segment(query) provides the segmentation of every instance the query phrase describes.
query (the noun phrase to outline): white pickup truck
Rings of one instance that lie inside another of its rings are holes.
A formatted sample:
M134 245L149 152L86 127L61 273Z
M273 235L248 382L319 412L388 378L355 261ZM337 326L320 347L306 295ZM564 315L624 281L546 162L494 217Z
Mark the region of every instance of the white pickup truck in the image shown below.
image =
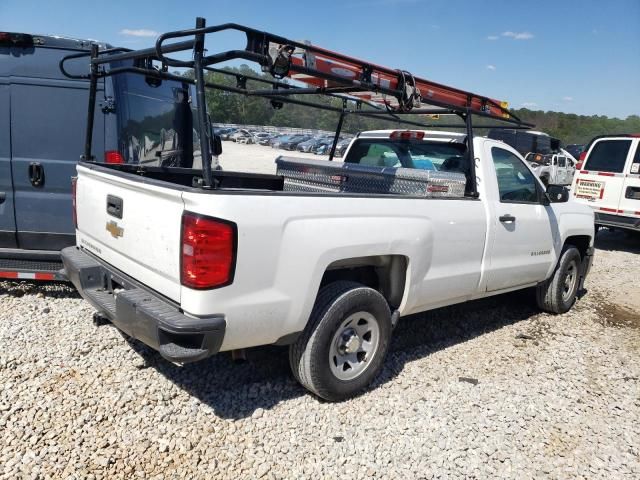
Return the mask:
M177 363L196 361L220 352L269 344L288 345L292 372L302 385L326 400L343 400L363 390L380 371L396 323L402 316L518 289L535 288L540 309L561 314L572 307L590 266L593 254L594 218L591 208L568 200L568 191L560 186L545 188L516 150L502 142L482 137L473 138L475 177L470 177L465 135L411 130L362 134L353 141L344 162L278 158L278 176L214 171L217 189L201 189L198 170L80 163L74 193L78 244L61 252L67 274L80 293L119 329L158 350L163 357ZM469 181L475 181L477 194L469 195Z
M525 160L530 164L535 174L540 178L544 185L571 185L575 172L576 161L569 153L559 148L559 152L550 154L529 153L525 156Z

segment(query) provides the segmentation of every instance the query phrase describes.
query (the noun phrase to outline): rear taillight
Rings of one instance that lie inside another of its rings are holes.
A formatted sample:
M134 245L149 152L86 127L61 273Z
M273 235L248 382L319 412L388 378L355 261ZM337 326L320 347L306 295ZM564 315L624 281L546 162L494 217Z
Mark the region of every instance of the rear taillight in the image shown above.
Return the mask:
M582 152L581 152L579 156L578 163L576 164L576 168L577 170L581 170L583 166L587 155L587 151L586 150Z
M72 213L73 223L76 229L77 229L78 224L77 223L76 190L77 192L77 177L72 177L71 180L72 205Z
M34 41L32 36L27 34L6 32L0 32L0 47L17 47L28 48L34 46Z
M236 224L218 219L185 212L182 219L181 260L181 284L187 287L197 289L209 289L232 284L235 268L236 242Z
M116 151L105 151L105 163L110 164L125 164L124 159L120 152Z

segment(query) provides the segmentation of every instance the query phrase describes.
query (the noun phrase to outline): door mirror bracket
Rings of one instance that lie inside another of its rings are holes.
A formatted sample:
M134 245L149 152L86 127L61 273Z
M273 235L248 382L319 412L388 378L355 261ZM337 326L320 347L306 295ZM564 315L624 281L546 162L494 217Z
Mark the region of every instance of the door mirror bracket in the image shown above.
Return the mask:
M543 204L548 205L551 203L563 203L569 201L569 191L566 187L559 185L549 185L544 195Z

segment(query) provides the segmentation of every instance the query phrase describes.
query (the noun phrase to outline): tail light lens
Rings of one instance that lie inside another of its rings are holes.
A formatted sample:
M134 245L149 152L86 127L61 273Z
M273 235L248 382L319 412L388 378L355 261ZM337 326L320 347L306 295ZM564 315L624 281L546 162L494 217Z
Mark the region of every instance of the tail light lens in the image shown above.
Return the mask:
M106 151L105 154L105 163L110 164L125 164L124 159L120 152L116 151Z
M181 284L187 287L197 289L208 289L220 287L231 284L234 276L237 239L237 229L234 223L210 217L203 216L191 213L185 213L182 218L181 273Z
M4 32L0 32L0 46L3 47L25 47L23 48L33 47L34 43L33 37L28 34L18 33Z
M407 130L405 131L395 131L391 133L390 138L392 140L401 140L405 141L414 140L423 140L425 132L423 131L415 131Z
M581 170L583 166L587 155L587 151L586 150L582 152L581 152L579 156L578 163L576 164L576 168L577 170Z
M77 220L76 194L77 188L77 177L72 177L71 180L72 203L72 216L74 225L77 230L78 225Z

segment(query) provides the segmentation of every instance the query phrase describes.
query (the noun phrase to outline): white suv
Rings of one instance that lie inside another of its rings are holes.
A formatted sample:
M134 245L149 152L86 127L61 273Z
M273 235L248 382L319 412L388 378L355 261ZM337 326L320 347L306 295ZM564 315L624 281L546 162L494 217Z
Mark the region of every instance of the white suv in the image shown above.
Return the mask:
M640 231L640 134L623 134L621 135L605 135L594 138L587 147L581 156L572 185L572 191L576 200L590 206L594 209L596 225L615 227L631 230Z

